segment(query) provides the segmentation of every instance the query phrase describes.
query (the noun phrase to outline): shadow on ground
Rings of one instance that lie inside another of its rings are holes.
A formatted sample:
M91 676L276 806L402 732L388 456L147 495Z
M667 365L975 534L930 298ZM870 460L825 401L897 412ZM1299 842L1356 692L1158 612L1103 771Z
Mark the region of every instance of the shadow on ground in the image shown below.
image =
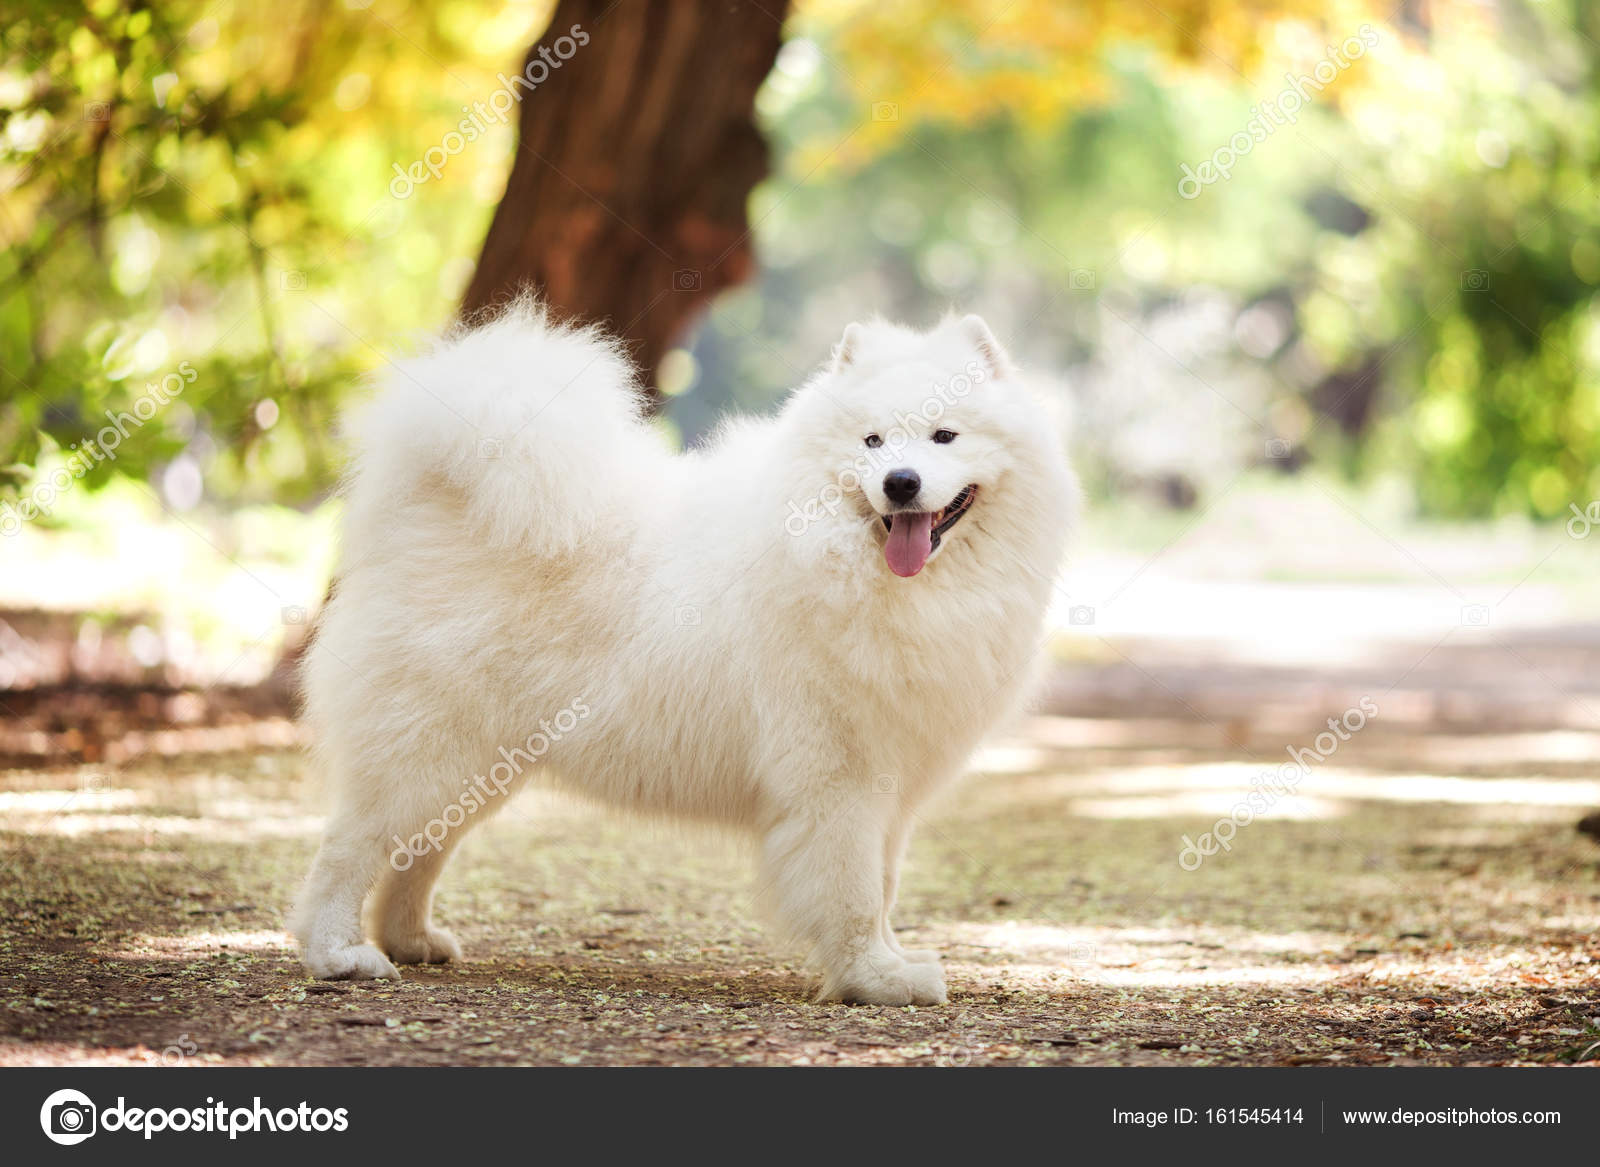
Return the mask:
M1260 778L1361 695L1335 683L1299 705L1237 703L1219 719L1174 701L1170 717L1040 716L982 754L975 777L921 825L898 917L912 945L943 950L952 992L948 1008L901 1009L810 1005L808 975L772 952L748 911L749 867L739 846L715 838L645 830L548 795L530 795L471 839L446 879L439 909L468 952L464 965L409 970L400 984L318 984L301 974L281 920L314 847L319 811L298 752L229 753L9 771L0 776L0 1062L11 1064L1558 1064L1600 1059L1600 849L1572 828L1584 809L1600 804L1591 731L1520 723L1468 735L1415 719L1377 720L1283 790ZM1186 859L1184 847L1233 816L1227 850ZM1251 795L1271 801L1240 824Z

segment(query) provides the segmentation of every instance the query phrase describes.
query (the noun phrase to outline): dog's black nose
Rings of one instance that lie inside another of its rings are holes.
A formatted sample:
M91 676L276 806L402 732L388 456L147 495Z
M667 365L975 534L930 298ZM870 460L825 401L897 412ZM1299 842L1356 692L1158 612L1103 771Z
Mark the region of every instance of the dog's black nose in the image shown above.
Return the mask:
M906 468L892 469L886 474L883 483L884 492L890 501L899 504L909 503L918 494L921 484L920 476L913 470Z

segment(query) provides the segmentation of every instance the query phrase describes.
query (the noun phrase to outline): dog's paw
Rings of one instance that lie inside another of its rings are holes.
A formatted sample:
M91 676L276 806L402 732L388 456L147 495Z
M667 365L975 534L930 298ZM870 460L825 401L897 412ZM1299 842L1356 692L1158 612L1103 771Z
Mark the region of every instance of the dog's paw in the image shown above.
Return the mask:
M942 967L938 964L904 962L891 968L859 966L836 979L825 981L818 1001L901 1006L946 1004L947 994Z
M336 980L400 979L400 973L385 955L375 946L363 944L305 953L305 965L312 975L320 979Z
M401 937L385 937L383 947L395 964L435 964L462 960L462 952L459 944L449 931L429 925L419 932Z

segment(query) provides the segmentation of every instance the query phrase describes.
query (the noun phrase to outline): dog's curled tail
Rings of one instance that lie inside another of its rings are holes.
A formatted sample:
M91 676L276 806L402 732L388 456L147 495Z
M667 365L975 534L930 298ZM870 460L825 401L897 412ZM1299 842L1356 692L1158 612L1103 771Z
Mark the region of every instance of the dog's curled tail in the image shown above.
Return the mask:
M490 544L556 551L576 546L662 450L641 420L643 401L633 368L618 343L596 329L553 324L540 303L525 295L484 324L452 331L419 356L394 362L381 376L377 393L347 416L346 429L356 454L347 487L353 525L379 520L407 500L424 495L458 500L462 522Z

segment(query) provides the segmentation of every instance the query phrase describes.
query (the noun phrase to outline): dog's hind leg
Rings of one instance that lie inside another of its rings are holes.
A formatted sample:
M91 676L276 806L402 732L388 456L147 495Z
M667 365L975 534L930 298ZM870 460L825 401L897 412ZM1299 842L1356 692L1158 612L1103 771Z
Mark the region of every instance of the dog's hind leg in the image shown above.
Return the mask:
M396 968L378 948L364 942L361 923L361 907L385 859L385 837L373 829L364 814L344 810L330 823L294 913L293 927L307 968L314 976L324 979L372 979L400 977Z
M441 963L462 958L460 946L450 932L433 924L431 918L434 887L464 827L464 823L442 841L439 849L426 848L420 856L405 852L410 861L403 870L395 866L391 855L391 870L381 879L369 912L371 929L383 950L397 964Z

